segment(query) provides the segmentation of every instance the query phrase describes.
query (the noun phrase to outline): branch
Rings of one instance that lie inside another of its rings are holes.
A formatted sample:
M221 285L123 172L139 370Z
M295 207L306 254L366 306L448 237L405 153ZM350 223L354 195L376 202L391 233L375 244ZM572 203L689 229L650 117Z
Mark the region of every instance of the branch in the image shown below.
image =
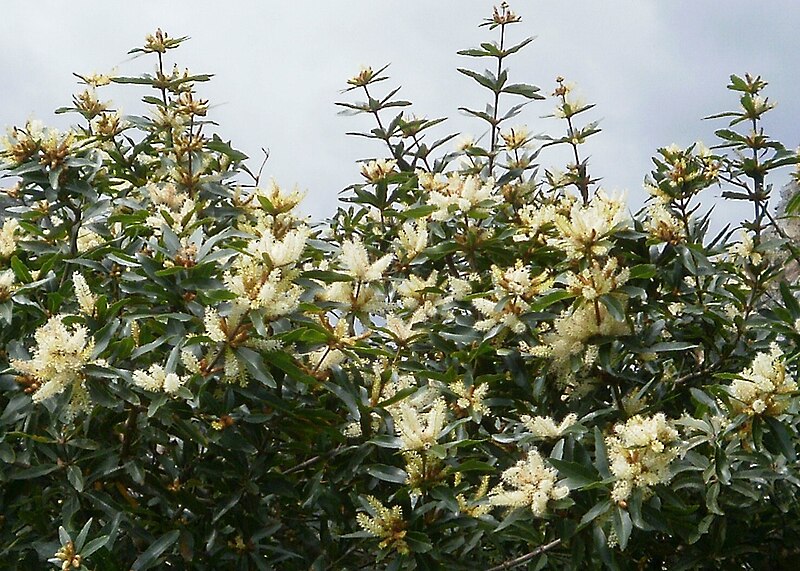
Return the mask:
M125 422L122 438L122 445L120 455L120 459L123 460L129 455L137 424L137 420L139 412L139 407L134 407L129 410L128 416Z
M321 455L315 456L307 460L296 465L282 473L282 475L288 475L302 470L307 467L312 465L321 460L329 458L333 456L342 449L341 445L333 450Z
M541 546L530 552L522 556L507 561L497 566L491 568L487 571L501 571L512 568L527 562L539 555L548 551L562 543L560 538Z

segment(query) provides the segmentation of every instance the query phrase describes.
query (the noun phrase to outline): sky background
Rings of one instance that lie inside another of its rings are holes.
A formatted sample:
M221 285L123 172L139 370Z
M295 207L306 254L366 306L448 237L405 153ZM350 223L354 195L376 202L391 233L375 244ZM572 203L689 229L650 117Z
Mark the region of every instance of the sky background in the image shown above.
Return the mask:
M79 90L71 73L110 72L128 76L154 70L153 58L126 56L128 49L142 44L145 35L160 27L172 36L192 36L169 60L196 73L215 73L212 82L197 86L200 95L211 100L210 118L220 123L219 134L252 157L252 167L257 169L261 146L271 151L265 172L283 186L297 185L309 192L303 209L316 220L333 213L340 190L361 178L355 160L383 156L386 152L375 141L345 136L345 132L372 129L366 117L340 117L335 103L355 96L339 92L363 64L378 68L388 62L391 79L375 87L404 86L399 95L415 103L410 111L424 117L450 117L436 134L455 132L481 136L483 123L457 113L458 106L484 107L485 91L456 71L457 66L482 69L483 61L455 55L457 51L497 37L477 24L490 15L493 2L473 0L402 1L374 0L237 0L224 3L201 0L140 1L78 0L41 0L4 4L0 28L0 125L21 124L32 117L63 128L76 119L51 113ZM800 145L800 52L797 48L800 8L797 0L755 2L740 0L624 0L585 1L540 0L510 2L523 21L511 28L510 42L535 34L537 40L510 61L510 81L532 83L551 94L558 74L575 84L578 96L598 105L584 117L601 120L603 132L591 138L585 150L591 156L590 171L611 191L626 191L632 208L638 208L646 196L641 184L657 148L674 143L684 146L698 140L714 144L714 130L725 123L700 120L705 116L736 107L736 97L725 89L730 74L759 73L771 83L766 94L779 103L766 122L767 132L791 149ZM561 134L562 122L541 117L553 111L555 101L532 102L518 119L536 133ZM141 111L134 89L111 85L101 93L128 114ZM717 225L740 220L750 209L728 205L717 210ZM544 152L539 159L544 167L564 167L560 154ZM788 170L773 180L777 189L788 180ZM720 191L716 189L702 199L710 205Z

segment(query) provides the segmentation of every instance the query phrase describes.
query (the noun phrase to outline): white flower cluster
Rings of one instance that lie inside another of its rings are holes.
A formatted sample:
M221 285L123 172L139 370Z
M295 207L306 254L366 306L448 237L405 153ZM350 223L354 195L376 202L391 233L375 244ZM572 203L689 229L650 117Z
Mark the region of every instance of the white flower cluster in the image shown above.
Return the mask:
M387 380L384 384L382 380L388 363L384 358L373 364L373 370L371 376L371 392L370 397L373 404L393 398L401 391L412 387L419 388L413 376L409 375L399 375L394 371L390 372ZM406 398L416 406L420 408L430 403L440 395L433 389L421 390ZM386 407L389 412L395 411L399 412L399 405L395 403Z
M0 137L0 153L12 161L16 166L33 159L38 159L39 163L53 169L57 168L74 149L78 143L75 133L71 131L63 133L57 129L45 127L41 121L35 120L28 120L24 129L16 128L8 129L6 137Z
M8 259L13 255L17 248L17 232L20 227L19 223L15 218L10 218L5 220L0 228L0 259Z
M476 207L487 206L500 202L501 198L497 193L492 178L484 182L476 176L463 177L456 173L452 173L444 180L441 175L420 176L420 183L423 187L430 190L428 204L438 209L430 216L434 220L444 221L451 217L455 212L468 213Z
M650 236L660 242L664 242L676 244L682 241L685 237L685 231L683 226L680 221L669 211L665 202L661 200L657 200L647 208L647 216L644 222L644 227Z
M305 197L305 193L297 188L294 188L290 191L285 191L272 179L268 188L257 187L247 197L242 205L253 213L262 210L262 205L259 198L264 199L268 202L271 207L271 215L277 218L281 214L289 213L296 208Z
M154 183L149 183L145 188L156 211L147 217L146 224L154 230L155 235L160 235L162 225L166 225L173 230L176 234L180 234L184 229L196 221L195 201L190 198L188 194L181 191L172 183L166 183L160 186Z
M204 318L205 335L215 344L225 344L220 347L214 347L206 358L207 362L217 362L220 358L221 351L223 359L223 372L225 381L245 383L247 378L246 373L246 366L242 364L233 349L241 346L248 347L261 351L274 351L282 345L279 341L271 339L250 338L250 323L243 320L250 306L245 302L239 301L233 303L226 317L222 317L216 309L210 307L206 307ZM194 372L201 372L200 364L192 354L184 350L182 357L187 370Z
M319 378L326 378L331 368L339 365L347 359L348 355L343 350L354 345L371 334L369 330L357 335L351 331L350 324L347 319L341 318L336 321L334 326L327 317L319 320L328 333L327 343L319 348L301 356L303 360L307 362L307 370L310 374Z
M575 294L582 297L586 301L594 301L602 295L610 293L625 284L631 275L628 268L618 269L618 259L612 257L607 260L605 264L601 266L597 260L593 260L591 265L578 274L572 273L568 274L566 280L568 288Z
M783 357L783 353L777 344L772 344L769 353L759 353L754 359L750 368L745 370L739 379L733 381L730 388L734 410L751 415L760 415L775 416L784 412L789 402L791 395L797 392L797 383L787 372Z
M267 244L278 239L282 240L286 233L295 228L306 226L306 219L298 214L297 207L306 194L297 188L287 191L283 190L274 180L267 188L258 187L247 193L237 188L234 202L241 207L246 215L241 216L237 222L237 228L243 232L258 237L264 237L268 232L271 237L266 240Z
M80 253L84 253L93 248L103 245L105 241L102 236L87 227L82 225L79 229L77 240L77 248ZM122 228L120 224L120 228L114 228L117 234L121 233Z
M470 517L479 518L489 513L492 508L492 504L482 501L487 494L490 480L489 475L482 477L481 482L478 488L474 493L471 499L468 500L465 494L457 494L456 498L459 508L459 512ZM456 486L460 484L462 472L456 472Z
M341 248L341 253L340 260L347 274L351 276L354 280L362 282L370 282L380 280L391 263L393 259L393 254L387 254L374 262L370 262L369 255L362 241L358 237L357 239L344 241Z
M660 483L667 483L671 477L669 466L678 454L678 448L675 444L678 438L678 433L662 412L650 417L636 415L623 424L617 424L614 428L614 435L606 438L611 472L616 479L612 492L612 500L621 501L629 497L634 488L640 488L649 493L652 487Z
M398 171L396 171L397 160L380 159L378 160L373 160L362 164L361 169L361 174L371 183L376 183L381 181Z
M82 385L84 367L90 363L90 357L94 347L94 341L89 337L87 328L77 324L68 326L63 322L67 315L58 315L52 317L43 325L37 329L34 335L36 345L33 349L33 358L27 361L11 360L12 367L22 373L33 377L38 384L38 389L32 394L35 403L61 393L70 385L79 389Z
M294 274L293 269L301 257L309 235L308 227L302 226L285 233L282 239L276 239L270 230L265 229L259 239L253 240L249 243L245 253L234 260L230 271L225 273L224 281L230 291L238 296L239 300L253 309L263 309L267 319L274 319L292 312L297 306L302 289L293 282Z
M544 335L543 340L550 350L549 354L556 365L561 366L565 365L571 357L583 351L590 339L596 336L620 336L629 332L629 328L626 322L614 319L602 303L595 304L583 304L572 310L567 309L555 320L553 330Z
M415 331L413 328L416 322L409 320L407 321L397 315L391 314L387 316L385 328L397 343L404 345L421 334L419 331Z
M396 408L390 409L395 425L395 429L402 442L402 450L422 450L427 449L434 445L440 437L447 419L447 405L444 397L438 397L430 405L422 406L410 399L405 399L399 403Z
M476 386L474 384L469 387L466 386L462 379L450 385L450 389L459 397L456 403L458 407L464 410L470 409L479 414L489 414L489 408L483 403L489 388L489 384L485 383Z
M398 231L398 237L397 242L406 259L411 260L418 256L427 246L428 240L428 234L427 221L423 219L415 222L410 221L406 221Z
M550 244L564 250L571 259L591 258L606 255L611 247L610 237L630 220L625 208L625 203L622 197L610 196L599 190L588 205L577 202L573 205L568 216L557 214L554 221L559 235L549 240Z
M401 506L394 506L390 509L385 506L377 498L367 495L366 499L374 515L370 516L366 513L360 512L356 515L357 522L362 529L375 537L383 539L378 546L382 548L390 547L401 553L409 553L408 544L404 540L406 533L406 523L403 518L403 511Z
M434 291L437 287L439 279L438 271L433 270L426 280L417 275L412 274L396 286L395 290L404 308L412 313L409 320L412 324L425 321L436 315L438 308L447 302L440 293Z
M566 430L577 422L577 414L571 413L566 416L560 423L556 424L555 420L551 417L539 416L531 417L527 415L522 416L520 420L535 438L540 439L555 439L560 437L564 434Z
M532 241L535 242L545 241L544 229L552 224L558 212L557 206L550 204L545 204L539 205L527 204L518 212L519 220L516 228L517 232L513 237L514 242Z
M489 298L479 298L472 301L473 305L486 318L475 323L475 328L480 331L486 331L497 325L502 325L517 333L525 331L525 324L520 320L520 316L527 312L530 308L529 302L536 296L551 288L554 280L550 274L545 271L534 276L530 267L518 260L515 266L503 269L496 266L492 266L492 279L494 288Z
M537 450L531 450L525 459L518 461L516 465L504 471L502 475L502 484L490 492L490 503L497 506L507 506L512 508L523 507L529 507L535 516L540 517L546 514L548 501L559 500L568 497L569 490L565 485L557 485L557 471L553 468L545 465L544 460Z
M353 279L348 282L334 282L327 285L321 297L325 300L343 304L353 311L381 314L385 311L385 305L380 292L373 283L382 279L386 271L393 260L393 254L386 254L374 262L370 261L369 253L360 238L343 241L339 260L344 272Z
M91 293L91 291L84 277L79 272L74 272L72 276L74 292L80 308L81 312L88 316L92 316L94 313L97 296Z
M751 263L757 265L761 263L764 257L760 252L756 251L756 246L752 237L746 230L740 230L740 241L729 246L728 253L734 262L740 265L747 263Z
M133 372L132 379L134 384L146 390L154 392L158 392L162 391L170 395L175 395L178 391L186 382L186 378L180 376L173 372L167 373L161 365L157 364L152 364L147 371L138 370Z
M0 304L11 297L15 289L15 275L13 270L9 269L0 272Z
M531 135L529 129L524 125L522 126L518 126L511 128L507 131L501 133L501 137L508 151L512 151L520 149L526 146L531 140Z

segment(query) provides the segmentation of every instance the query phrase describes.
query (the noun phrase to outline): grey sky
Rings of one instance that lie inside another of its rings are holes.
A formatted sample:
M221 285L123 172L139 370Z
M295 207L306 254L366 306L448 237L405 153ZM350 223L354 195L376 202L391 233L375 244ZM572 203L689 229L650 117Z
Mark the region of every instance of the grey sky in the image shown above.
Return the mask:
M156 28L193 38L176 53L179 66L217 74L212 83L199 86L201 95L212 100L211 118L220 123L220 134L257 160L262 145L272 152L265 172L285 186L297 185L310 191L304 208L315 220L332 213L338 191L360 178L354 160L386 154L375 142L345 136L344 132L372 128L364 118L339 117L334 102L349 97L338 92L362 64L376 67L392 62L385 88L402 85L401 96L416 103L410 111L426 117L451 117L439 133L458 131L480 136L483 124L457 114L457 106L483 106L484 93L454 68L482 63L454 53L495 37L478 23L490 13L493 2L458 0L388 2L376 0L214 1L185 0L128 2L40 0L6 4L0 24L0 67L3 77L0 125L20 124L31 116L62 127L69 119L52 117L53 109L68 102L76 87L71 72L105 72L115 67L124 76L152 70L153 62L145 57L132 60L124 54ZM645 195L640 186L656 148L674 142L684 146L698 139L713 144L713 130L724 123L700 121L703 116L732 108L737 101L725 88L730 73L759 73L769 81L768 96L780 103L767 122L768 132L791 148L800 144L800 51L796 47L800 8L795 0L765 2L693 0L518 1L510 3L524 21L513 27L512 40L535 34L538 39L511 62L512 80L536 84L549 94L558 74L577 84L578 95L598 105L586 118L600 118L603 132L590 140L591 170L609 190L627 190L631 207L639 207ZM559 133L562 125L554 119L540 119L552 111L553 101L533 102L519 119L535 132ZM121 95L134 90L111 87L104 93L129 112L138 112L137 98ZM561 166L557 154L542 154L543 166ZM720 218L738 220L741 210L725 208Z

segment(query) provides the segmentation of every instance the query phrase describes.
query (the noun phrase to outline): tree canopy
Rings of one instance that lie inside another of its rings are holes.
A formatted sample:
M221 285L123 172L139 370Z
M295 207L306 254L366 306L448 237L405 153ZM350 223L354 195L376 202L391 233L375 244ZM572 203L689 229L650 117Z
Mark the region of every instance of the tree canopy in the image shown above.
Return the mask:
M332 218L313 224L297 211L303 194L264 180L261 166L223 138L199 89L212 76L183 70L172 58L186 39L158 30L131 52L156 63L156 72L132 76L78 75L82 90L58 113L76 113L78 124L64 133L33 120L9 130L0 147L0 168L7 183L0 197L0 551L8 568L35 568L47 560L60 569L513 569L778 569L798 558L798 400L797 197L789 191L777 212L769 206L772 173L798 164L798 154L763 132L762 117L773 109L762 77L731 75L733 110L715 115L717 144L658 148L645 185L651 196L644 210L631 214L622 196L604 189L585 148L600 129L591 104L579 102L564 77L545 90L512 77L507 63L531 46L520 17L503 2L482 24L490 38L463 52L465 80L488 95L485 109L461 108L485 130L478 140L439 133L445 119L412 114L382 69L364 68L344 84L342 112L372 116L375 157L361 163L362 179L347 188ZM752 204L752 215L737 228L708 233L714 210L703 206L703 194L719 184L726 199ZM102 94L114 86L142 90L143 115L121 115ZM547 113L548 135L537 134L519 121ZM551 148L565 148L571 159L560 169L546 163Z

